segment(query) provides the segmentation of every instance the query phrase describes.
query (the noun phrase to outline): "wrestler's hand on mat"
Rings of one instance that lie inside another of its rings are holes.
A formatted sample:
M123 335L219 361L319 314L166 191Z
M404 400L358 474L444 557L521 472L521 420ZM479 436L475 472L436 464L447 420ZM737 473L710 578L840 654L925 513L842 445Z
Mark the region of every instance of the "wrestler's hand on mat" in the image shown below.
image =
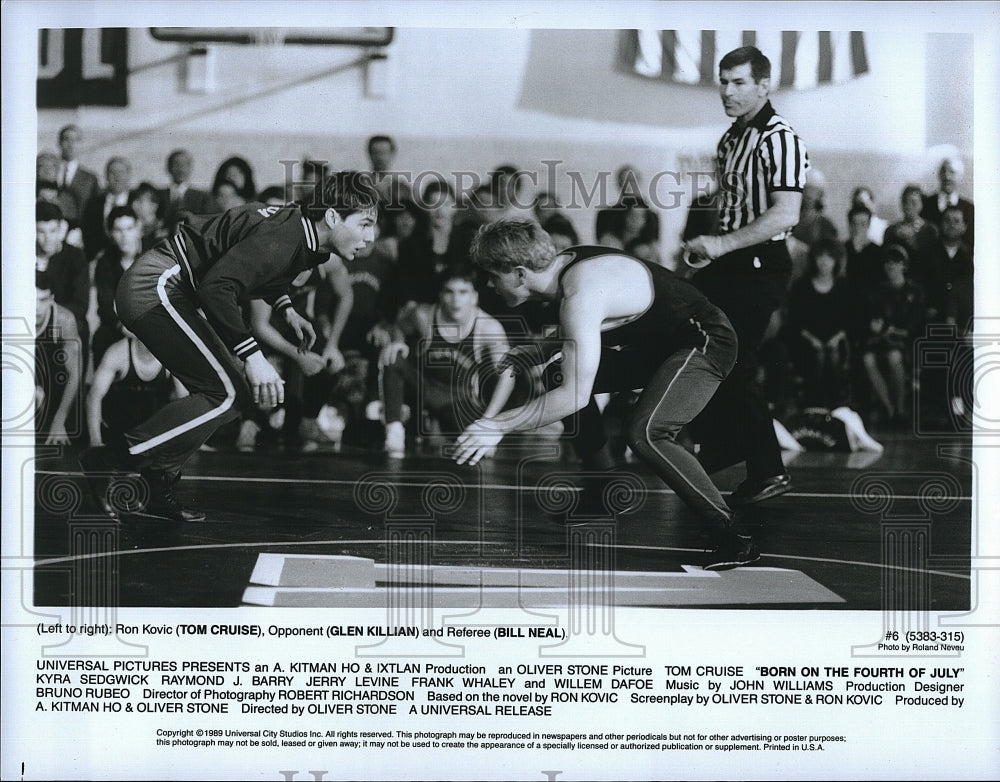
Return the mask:
M496 423L489 419L479 419L468 426L462 434L458 437L453 455L454 460L459 464L468 464L473 467L482 459L491 457L496 453L496 448L502 439L503 433L499 431Z
M271 365L259 350L247 357L244 367L247 381L251 389L253 402L271 407L281 404L284 400L283 381L275 368Z
M285 318L287 323L293 330L299 342L298 348L299 352L303 352L307 351L312 347L316 340L316 334L313 326L310 321L299 314L292 307L288 307L285 311Z
M45 443L47 445L70 445L70 440L66 430L64 422L53 421L49 428Z

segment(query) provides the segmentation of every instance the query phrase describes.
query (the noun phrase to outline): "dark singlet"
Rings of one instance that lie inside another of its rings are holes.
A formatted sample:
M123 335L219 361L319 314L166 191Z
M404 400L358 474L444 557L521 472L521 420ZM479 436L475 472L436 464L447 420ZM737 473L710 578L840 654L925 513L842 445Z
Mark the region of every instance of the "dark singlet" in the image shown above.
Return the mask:
M484 371L492 369L487 362L478 362L475 351L475 324L467 336L456 342L449 341L442 335L438 322L439 309L435 307L434 312L432 334L430 339L423 343L422 350L421 372L424 379L432 382L451 386L457 393L478 395L483 387Z
M701 324L715 323L720 314L702 293L690 283L679 278L670 270L614 249L595 246L575 246L565 250L560 254L570 256L570 260L564 265L559 274L561 292L562 279L569 269L578 263L603 256L624 256L643 266L649 274L653 290L653 299L647 309L633 320L602 330L602 344L609 347L631 348L660 353L669 353L683 347L703 347L706 336Z
M39 433L46 432L58 406L66 379L65 366L65 354L56 324L56 310L55 305L50 308L48 318L40 333L36 334L34 354L35 364L35 384L44 390L45 397L43 408L36 413L36 429Z
M173 388L173 382L167 370L161 366L157 374L147 381L139 375L135 361L135 344L129 341L129 368L124 377L112 383L102 402L102 420L109 430L116 432L123 432L149 418L169 401Z

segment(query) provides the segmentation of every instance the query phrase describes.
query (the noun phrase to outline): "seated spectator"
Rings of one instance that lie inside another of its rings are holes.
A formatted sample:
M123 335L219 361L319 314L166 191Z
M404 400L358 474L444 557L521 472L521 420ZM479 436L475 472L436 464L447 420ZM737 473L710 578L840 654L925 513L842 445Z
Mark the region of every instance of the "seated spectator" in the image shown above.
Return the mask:
M64 243L68 228L58 205L39 200L36 204L36 274L40 276L41 286L52 293L56 303L65 308L73 315L76 323L76 334L81 341L81 356L84 368L88 359L90 334L90 328L86 318L90 303L90 274L89 265L81 249Z
M848 228L849 236L845 244L846 257L845 276L850 298L849 310L851 314L848 334L851 347L851 372L853 388L859 392L863 386L863 374L860 361L863 346L868 338L869 325L866 312L869 295L885 280L883 248L870 241L870 211L864 206L854 205L848 213Z
M197 215L210 214L215 210L212 195L191 185L190 180L193 172L194 160L192 154L187 149L178 149L171 152L167 159L166 168L172 183L160 192L159 201L163 206L163 218L168 232L172 233L178 224L191 214Z
M904 187L901 196L902 220L893 223L886 229L884 246L895 245L903 247L907 251L909 276L920 286L924 285L929 256L938 242L939 232L936 227L921 216L923 202L920 187L911 184Z
M333 396L339 396L346 424L344 435L344 444L372 446L379 414L369 403L378 403L378 355L391 338L389 327L396 317L400 294L397 289L395 262L378 250L377 240L385 214L381 211L375 232L376 241L357 253L353 261L346 265L353 301L338 344L347 366L339 377ZM316 293L315 313L320 324L335 317L336 298L330 286L321 286Z
M330 260L310 272L301 283L296 280L291 293L293 308L312 322L317 335L317 341L309 351L300 350L292 330L283 318L274 315L272 307L262 300L251 300L250 305L250 323L252 332L268 354L278 360L285 385L285 412L282 428L285 447L313 451L323 444L332 444L319 427L318 418L323 406L328 403L338 375L345 367L345 360L340 348L340 340L353 304L353 292L346 267L340 258L333 256ZM332 312L317 317L316 303L321 288L329 288L333 295ZM249 419L243 423L256 436L262 428L259 422ZM247 442L249 436L244 433L240 439Z
M369 138L367 144L367 151L371 167L371 174L382 203L385 208L393 209L404 200L412 200L413 195L410 183L405 176L393 169L397 151L396 141L389 135L376 135Z
M76 320L70 311L57 303L45 277L36 271L35 356L35 415L37 440L46 445L70 445L70 437L79 433L71 418L82 385L83 367L80 337L77 330Z
M440 421L442 433L456 436L480 416L492 417L502 410L513 388L491 398L497 378L497 365L508 349L506 334L501 324L478 307L475 270L470 267L454 267L440 275L438 305L421 304L404 309L393 328L393 341L381 352L383 406L386 429L385 447L390 457L398 458L404 456L406 444L402 413L407 389Z
M888 222L878 216L873 193L869 187L859 186L852 192L851 201L851 211L856 208L867 210L870 215L868 232L867 237L871 243L879 246L883 245L885 231L888 226Z
M625 199L617 208L618 220L608 225L608 229L598 238L598 244L626 251L627 247L658 247L658 221L654 221L651 217L654 213L641 202ZM659 263L657 250L655 262Z
M317 183L326 179L329 174L329 165L327 161L313 159L307 156L300 162L301 172L301 178L296 180L293 185L290 198L288 197L287 186L280 186L283 198L299 201L310 197L315 191ZM258 200L264 200L259 195Z
M41 151L36 158L36 200L43 200L59 205L69 228L65 242L83 248L80 226L80 217L86 201L78 200L84 196L89 197L97 188L97 181L95 176L93 186L85 185L78 190L73 190L59 185L64 172L63 163L57 154L47 151ZM84 180L89 172L81 174Z
M802 381L802 406L833 409L847 402L848 359L851 300L847 285L839 274L843 256L841 246L836 242L816 243L810 249L807 273L792 285L789 297L787 327L790 355Z
M100 323L94 335L93 346L95 367L100 363L105 351L114 343L122 339L124 335L124 328L118 318L115 306L115 295L123 273L131 266L142 251L139 221L131 206L115 207L108 216L108 227L112 242L111 246L100 253L96 260L94 275L97 303L97 312Z
M550 236L558 253L569 247L579 245L580 241L576 231L569 219L561 214L555 213L548 216L540 225Z
M526 192L527 177L525 172L510 164L505 164L490 172L489 184L491 197L489 207L493 213L491 220L508 219L538 220L533 208L533 200Z
M442 180L432 180L423 191L419 203L423 207L421 217L411 234L400 241L398 250L397 283L401 296L400 305L411 303L435 303L438 297L438 275L453 262L452 230L455 218L455 198L450 186Z
M427 213L413 201L406 199L400 202L396 207L386 211L385 229L380 233L378 250L396 262L399 258L400 246L415 235L426 235Z
M542 191L536 194L533 204L533 209L536 221L542 225L551 217L558 215L565 217L562 205L555 194L549 191Z
M929 320L957 325L959 333L965 333L971 326L974 304L974 265L972 251L964 241L969 229L962 209L959 205L946 206L942 215L941 234L928 259L925 293Z
M974 230L975 220L973 203L959 195L958 189L964 175L964 163L959 155L949 155L943 159L938 169L939 190L923 198L921 216L940 231L942 227L944 212L947 206L956 206L961 210L967 230L965 241L970 253L974 252Z
M236 184L228 180L222 180L215 185L213 189L212 194L216 208L221 212L224 212L237 207L245 205L248 201L241 195Z
M837 228L825 214L825 176L818 170L812 169L808 172L806 184L803 191L798 224L793 229L787 242L793 265L792 280L798 279L804 274L809 263L809 250L815 244L837 241Z
M285 197L285 190L283 186L279 185L273 185L263 189L258 195L258 200L266 205L275 206L284 206L288 202Z
M222 195L233 203L238 198L242 204L248 203L257 199L257 193L253 170L250 164L243 158L239 156L234 156L225 160L218 168L213 180L212 193L217 202L216 207L217 212L227 210L218 204L219 186L226 185Z
M96 368L87 401L87 422L91 446L110 445L121 448L126 448L125 432L146 419L169 402L172 398L186 396L187 391L162 365L156 357L128 330L123 329L124 337L108 347Z
M848 238L845 244L846 257L845 276L852 290L862 292L867 291L884 279L883 255L881 247L871 241L870 234L871 213L866 206L854 205L848 213Z
M36 202L39 201L57 205L62 209L60 202L60 194L57 185L53 182L49 180L36 180ZM82 251L83 247L82 231L79 228L74 226L66 219L64 213L64 222L66 229L66 233L63 241L67 245L78 248Z
M642 235L646 240L659 242L660 228L659 216L649 208L641 193L641 183L638 171L632 165L624 165L617 170L616 179L620 194L612 207L598 210L595 227L596 244L624 250L626 244ZM641 210L629 218L626 213L631 210ZM643 218L641 222L638 217L639 213Z
M913 342L924 321L924 303L922 290L906 276L908 257L905 248L897 245L887 245L885 259L886 280L871 292L867 306L868 336L863 348L862 361L873 392L881 407L871 412L886 414L889 424L900 425L904 424L909 392L907 358L913 351Z
M109 247L110 239L106 230L108 213L117 206L127 206L129 202L130 190L132 186L132 165L125 157L115 156L108 160L105 171L106 181L106 189L96 193L84 207L81 219L81 228L83 232L84 246L88 260L93 260L99 252Z
M958 346L952 357L951 366L970 368L974 362L972 338L974 322L974 266L972 253L964 240L968 230L962 208L958 204L946 206L941 219L941 236L928 258L928 270L925 293L928 317L931 322L954 325ZM920 378L920 399L929 420L945 420L946 405L950 405L952 420L966 419L963 425L968 429L973 406L975 373L968 371L956 371L948 385L931 373L924 373ZM943 341L948 341L948 337L938 336Z
M141 251L145 252L170 235L167 225L163 218L163 207L161 199L161 191L148 182L141 182L130 196L129 204L136 216L140 230L141 240Z

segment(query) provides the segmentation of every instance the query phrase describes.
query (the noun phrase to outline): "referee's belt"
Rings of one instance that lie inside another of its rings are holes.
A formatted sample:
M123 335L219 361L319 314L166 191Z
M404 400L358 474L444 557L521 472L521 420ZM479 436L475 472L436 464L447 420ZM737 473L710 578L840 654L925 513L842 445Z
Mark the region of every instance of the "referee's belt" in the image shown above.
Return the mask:
M760 270L766 267L768 271L786 271L791 269L791 261L788 253L785 239L777 239L764 242L736 250L721 256L711 264L718 268L734 271L739 270Z

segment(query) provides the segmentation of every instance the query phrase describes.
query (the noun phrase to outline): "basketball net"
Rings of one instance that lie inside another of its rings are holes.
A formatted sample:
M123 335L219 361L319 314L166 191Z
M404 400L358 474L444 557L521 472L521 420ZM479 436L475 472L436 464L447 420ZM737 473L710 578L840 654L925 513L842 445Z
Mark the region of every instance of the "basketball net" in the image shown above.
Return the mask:
M279 74L288 67L288 54L284 47L288 28L280 27L264 27L255 29L254 41L252 45L254 50L254 66L251 70L254 75L255 82L270 78Z

